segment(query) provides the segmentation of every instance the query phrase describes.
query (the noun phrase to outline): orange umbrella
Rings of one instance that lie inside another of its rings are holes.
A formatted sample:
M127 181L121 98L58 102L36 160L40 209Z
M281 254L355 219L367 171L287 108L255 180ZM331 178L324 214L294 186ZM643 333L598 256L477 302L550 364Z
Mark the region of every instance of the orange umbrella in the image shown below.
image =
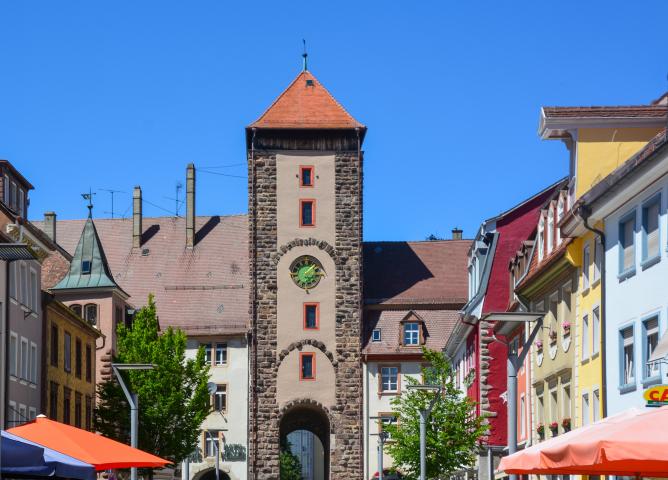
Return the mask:
M34 420L23 425L8 430L10 433L47 447L93 465L97 471L118 468L143 467L162 467L172 462L137 449L97 434L39 416Z
M632 409L535 445L502 459L498 469L510 474L527 474L564 475L568 474L633 476L652 477L668 477L668 443L665 436L668 431L668 406L656 409L648 410Z

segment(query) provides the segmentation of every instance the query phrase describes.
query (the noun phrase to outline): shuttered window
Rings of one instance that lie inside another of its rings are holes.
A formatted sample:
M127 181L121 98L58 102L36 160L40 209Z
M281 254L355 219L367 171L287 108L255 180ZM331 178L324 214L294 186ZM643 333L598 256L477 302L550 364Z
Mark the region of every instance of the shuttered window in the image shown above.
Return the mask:
M635 223L635 217L634 215L620 222L619 234L620 238L619 244L620 250L620 273L625 273L631 271L635 265L635 245L634 241Z
M651 260L660 255L659 224L660 197L657 197L649 203L644 205L642 210L643 224L643 247L642 260L644 261Z
M621 359L620 372L620 382L622 387L636 384L635 383L634 343L634 339L633 326L630 326L620 331L621 352L620 361Z
M643 351L644 379L658 376L660 373L660 363L656 362L649 364L647 363L655 349L659 341L659 328L658 317L653 317L643 322L644 331L645 330Z

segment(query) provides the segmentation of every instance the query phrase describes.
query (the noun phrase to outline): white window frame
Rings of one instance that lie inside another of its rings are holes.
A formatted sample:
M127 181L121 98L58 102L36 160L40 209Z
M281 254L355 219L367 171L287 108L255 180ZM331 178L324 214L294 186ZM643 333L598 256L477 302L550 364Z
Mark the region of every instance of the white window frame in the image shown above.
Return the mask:
M215 350L214 354L215 358L213 359L215 362L215 366L224 366L228 364L228 346L227 342L217 342L215 345ZM222 352L221 358L219 358L219 352Z
M642 337L642 354L643 358L642 367L643 368L642 379L643 383L653 383L661 378L661 370L660 363L656 362L650 366L646 363L651 356L652 352L649 347L649 339L650 335L655 335L657 345L661 338L660 331L660 316L657 312L656 314L646 316L641 319ZM651 322L657 324L651 327L647 325Z
M590 421L590 400L589 391L582 393L581 398L581 420L582 426L589 425Z
M229 397L228 386L226 383L216 384L216 390L213 395L213 404L214 410L218 412L225 413L228 411L228 403ZM223 408L218 408L218 402L221 401L225 404ZM223 390L219 390L222 386Z
M585 313L582 317L581 354L581 360L584 361L590 358L590 350L589 345L590 341L589 336L589 313Z
M592 392L592 424L600 420L600 390L596 387Z
M591 259L590 250L590 246L589 242L586 242L583 248L582 267L583 291L589 289L590 285L590 263Z
M399 391L400 383L400 376L399 367L396 365L387 365L385 366L380 366L380 379L379 377L380 385L380 391L383 393L396 393ZM392 370L396 370L396 374L392 376ZM387 388L385 388L386 384L385 379L386 378L388 379L387 384ZM387 374L384 372L387 371ZM391 379L394 378L394 381ZM394 385L394 388L391 387Z
M601 241L599 237L596 237L594 244L594 250L593 275L592 279L594 284L599 281L601 277L602 259L603 250Z
M382 333L380 328L374 328L372 332L372 342L380 342L382 339Z
M29 381L34 384L38 383L37 382L37 369L39 358L38 354L37 345L35 342L30 342L29 361L30 368L29 375L30 376Z
M18 335L14 332L10 332L10 336L9 355L10 356L9 363L9 374L15 378L20 378L20 365L19 361L20 349L20 344ZM12 360L11 349L11 345L14 341L14 355Z
M592 342L591 354L594 356L600 353L601 333L600 305L595 305L592 310L591 318L592 332L591 338Z
M37 272L34 268L29 268L29 303L28 305L32 311L37 311L38 302L39 294L39 283L38 279Z
M633 275L635 273L636 255L636 229L637 225L636 214L636 210L634 209L619 220L618 227L619 237L618 241L619 259L619 271L618 276L622 278ZM625 246L627 242L631 251L631 265L626 268L624 264L625 252ZM631 239L627 239L626 236L625 225L631 221L632 227Z
M29 380L30 367L29 362L29 342L27 338L21 336L20 346L21 350L20 355L20 379L27 381Z
M537 237L538 259L540 262L544 258L545 248L545 240L544 236L545 226L545 216L541 213L539 222L538 226Z
M420 346L420 326L419 322L405 322L402 327L403 329L403 346ZM411 327L409 331L408 327ZM412 327L415 327L414 330Z
M547 249L547 253L550 254L554 248L554 213L551 203L547 214L547 243L546 241Z
M635 327L633 323L619 328L618 333L620 341L619 352L620 367L619 370L619 388L624 393L628 391L635 390L637 382L636 368L637 368L636 364ZM627 346L632 346L632 353L628 367L628 382L626 381L625 374L627 371L627 365L625 355L625 350ZM631 335L629 338L624 338L624 332L626 332L630 329Z

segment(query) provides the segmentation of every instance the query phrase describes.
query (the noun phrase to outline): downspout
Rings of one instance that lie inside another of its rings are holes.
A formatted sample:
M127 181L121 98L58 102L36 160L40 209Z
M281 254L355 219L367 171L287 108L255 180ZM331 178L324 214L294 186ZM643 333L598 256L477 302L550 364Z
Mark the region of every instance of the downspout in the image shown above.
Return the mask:
M10 262L8 259L5 263L6 286L5 284L5 301L2 323L3 360L5 367L2 372L2 417L0 426L3 430L9 426L6 423L7 419L8 401L9 371L9 303L10 305L9 296L10 270Z
M589 224L589 219L591 212L589 207L583 205L578 209L578 214L583 221L584 227L599 237L602 249L601 254L601 265L600 272L601 276L600 280L601 284L601 304L600 313L601 343L603 350L606 345L606 330L605 326L606 318L606 284L605 251L605 233L593 227ZM601 380L602 414L603 418L607 417L607 394L606 355L601 355L601 365L602 375Z

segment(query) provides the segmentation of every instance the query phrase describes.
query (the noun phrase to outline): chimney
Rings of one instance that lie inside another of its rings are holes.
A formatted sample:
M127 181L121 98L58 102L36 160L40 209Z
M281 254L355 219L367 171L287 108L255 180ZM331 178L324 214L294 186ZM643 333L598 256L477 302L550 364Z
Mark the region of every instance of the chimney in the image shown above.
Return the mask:
M186 248L193 248L195 241L195 168L193 162L187 165L186 180Z
M143 230L142 225L142 192L140 186L135 186L133 192L133 242L132 244L133 248L140 248L142 241L142 234Z
M56 213L52 211L44 212L44 233L56 244Z
M462 238L463 230L460 229L456 227L452 229L452 239L455 240L462 240Z

